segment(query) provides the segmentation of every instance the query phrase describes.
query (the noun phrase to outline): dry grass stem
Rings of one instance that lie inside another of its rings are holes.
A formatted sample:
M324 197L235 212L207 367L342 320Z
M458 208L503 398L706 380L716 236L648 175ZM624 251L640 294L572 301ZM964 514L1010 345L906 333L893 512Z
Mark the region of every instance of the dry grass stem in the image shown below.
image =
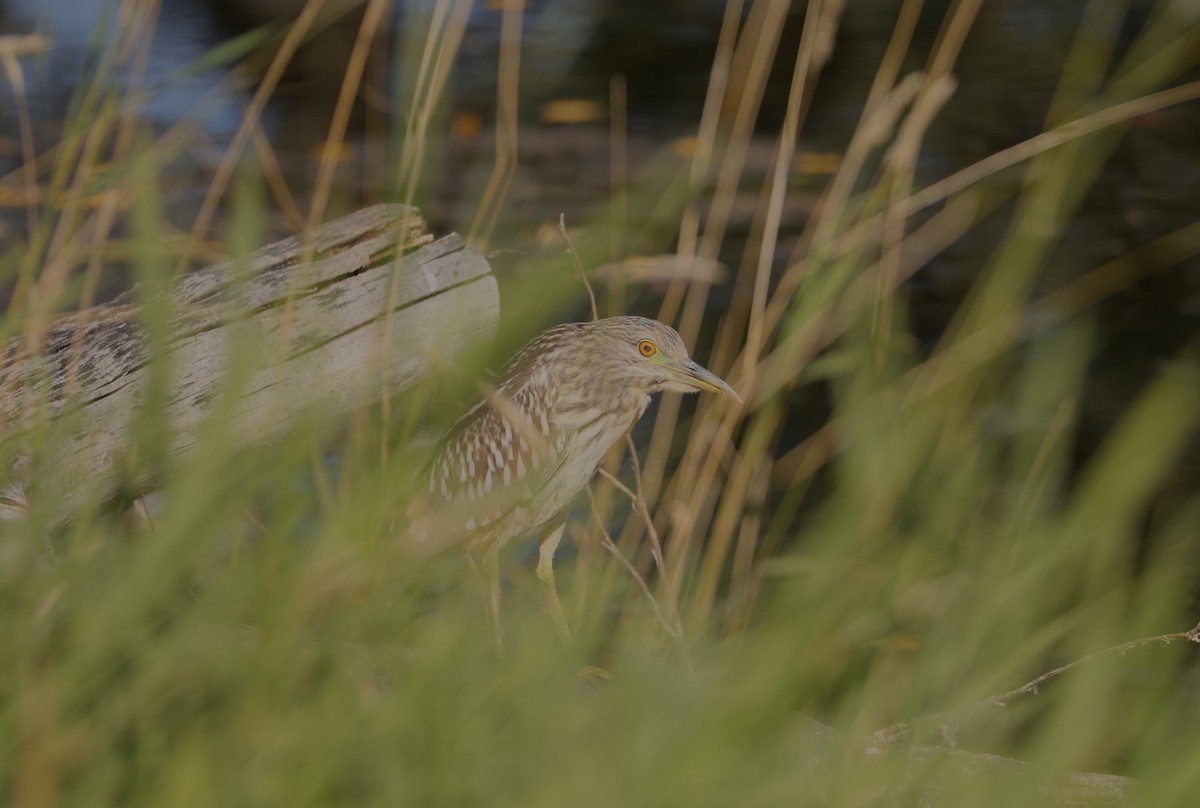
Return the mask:
M339 164L351 113L361 85L371 47L376 38L384 13L391 9L391 0L369 0L351 52L330 125L322 148L307 224L308 232L319 225L323 219Z
M324 6L326 0L306 0L305 5L290 27L279 50L272 60L244 114L243 119L231 140L211 182L192 227L189 242L196 242L202 239L232 178L248 139L258 130L260 118L270 98L299 46L303 43ZM185 271L190 255L185 249L174 272L177 277Z
M35 147L24 78L24 73L19 61L20 57L44 53L50 48L49 38L40 34L18 36L0 36L0 62L16 102L19 137L22 154L22 171L26 197L27 233L31 244L36 238L37 206L36 200L37 172L35 161Z
M502 209L518 164L519 98L522 33L524 17L524 0L510 0L504 3L501 15L501 32L497 87L497 116L495 134L495 159L492 171L468 234L468 242L484 250L491 236Z
M412 101L399 164L398 177L402 201L411 205L415 200L426 155L430 125L450 75L466 29L473 0L437 0L423 43L421 60L412 93Z
M1191 82L1108 107L1074 120L996 153L920 190L904 201L911 215L932 206L997 174L1059 147L1149 113L1200 98L1200 82ZM840 257L871 241L880 230L885 214L879 213L864 219L833 240L829 248L829 258Z
M575 268L578 273L587 293L589 299L591 315L593 320L599 319L597 301L592 287L573 243L568 233L565 223L565 214L560 213L557 226L558 231L564 241Z
M657 620L670 637L677 639L682 639L683 635L682 627L678 624L678 617L673 620L669 620L663 611L640 572L625 557L618 548L605 528L601 517L596 505L593 493L589 486L588 493L595 524L601 535L601 544L629 573L637 583L650 604Z
M879 393L911 402L929 397L1022 340L1046 331L1151 273L1174 265L1200 253L1200 221L1182 228L1142 248L1105 264L1031 303L1027 311L1001 318L962 338L907 372L889 389ZM818 448L830 449L839 426L839 419L834 419L775 462L776 481L789 480L792 484L802 476L808 476L830 457L827 451L813 452ZM813 354L837 332L829 332L825 337L804 349L804 355ZM1037 312L1038 316L1029 316L1030 311Z
M606 469L601 468L598 472L618 490L629 498L635 510L641 517L650 541L651 551L656 567L662 575L664 569L664 560L662 554L661 543L645 500L640 497L638 493L632 490Z
M1114 662L1137 648L1152 644L1167 645L1180 640L1200 644L1200 623L1190 630L1140 638L1100 650L1046 672L1016 688L967 705L895 724L872 733L868 740L873 747L883 747L904 739L919 731L933 729L951 729L973 716L994 708L1006 708L1013 699L1025 695L1037 695L1042 684L1079 667L1102 661Z
M281 170L273 148L259 126L255 126L252 136L255 152L262 165L263 175L284 218L294 234L302 234L306 227L305 217L290 190Z

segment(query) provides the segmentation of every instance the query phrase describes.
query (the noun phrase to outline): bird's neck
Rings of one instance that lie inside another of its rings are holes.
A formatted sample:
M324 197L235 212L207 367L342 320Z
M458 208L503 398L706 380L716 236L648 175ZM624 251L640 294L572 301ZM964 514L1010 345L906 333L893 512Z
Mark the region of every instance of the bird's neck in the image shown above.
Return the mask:
M629 429L642 416L652 396L648 393L613 381L611 390L605 390L603 405L599 404L594 390L580 390L563 394L556 408L556 426L567 431L578 432L603 420L608 429L617 430L618 436ZM605 382L593 382L593 384L605 384Z

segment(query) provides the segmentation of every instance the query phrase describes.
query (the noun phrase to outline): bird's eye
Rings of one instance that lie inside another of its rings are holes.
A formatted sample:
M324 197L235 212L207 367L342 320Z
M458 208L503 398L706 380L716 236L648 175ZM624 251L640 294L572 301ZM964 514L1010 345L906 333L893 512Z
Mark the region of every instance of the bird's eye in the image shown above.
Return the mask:
M640 354L645 357L651 357L658 353L658 347L651 341L647 340L642 340L638 345L638 349Z

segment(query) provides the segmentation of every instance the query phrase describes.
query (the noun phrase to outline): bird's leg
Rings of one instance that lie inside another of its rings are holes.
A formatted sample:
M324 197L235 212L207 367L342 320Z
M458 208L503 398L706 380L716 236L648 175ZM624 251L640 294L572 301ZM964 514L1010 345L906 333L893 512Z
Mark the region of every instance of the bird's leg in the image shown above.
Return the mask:
M560 637L564 644L570 642L571 636L563 608L557 594L553 569L553 557L561 540L565 525L565 520L543 533L539 549L539 559L536 570L537 577L542 585L548 608Z
M499 554L502 546L502 542L493 542L484 553L480 567L486 583L485 604L488 618L494 633L496 641L497 653L504 654L504 645L500 619L500 613L501 599Z
M562 537L565 527L565 520L543 533L539 549L539 560L536 570L537 578L542 585L548 607L562 642L567 645L571 639L571 635L564 610L558 597L553 572L553 558ZM583 667L579 673L580 677L597 692L612 677L609 672L601 668L589 665Z

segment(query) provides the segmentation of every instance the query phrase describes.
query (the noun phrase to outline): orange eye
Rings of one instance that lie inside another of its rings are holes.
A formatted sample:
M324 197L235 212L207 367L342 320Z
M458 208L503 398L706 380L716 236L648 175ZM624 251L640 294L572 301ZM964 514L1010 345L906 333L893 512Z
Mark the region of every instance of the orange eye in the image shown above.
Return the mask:
M648 340L644 340L639 343L638 348L641 355L645 357L653 357L658 351L657 346L652 342Z

